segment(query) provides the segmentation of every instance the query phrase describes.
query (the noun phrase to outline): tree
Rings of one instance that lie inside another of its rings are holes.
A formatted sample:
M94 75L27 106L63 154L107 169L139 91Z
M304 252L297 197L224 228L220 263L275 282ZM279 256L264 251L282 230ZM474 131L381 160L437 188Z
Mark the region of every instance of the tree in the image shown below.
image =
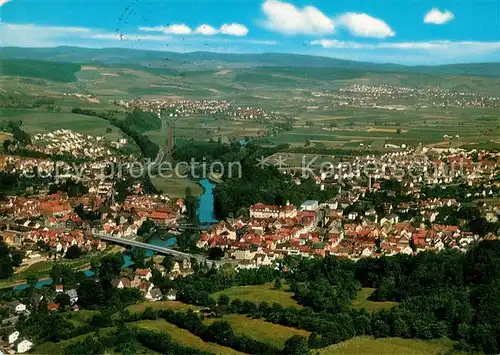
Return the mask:
M208 327L204 335L204 340L214 342L223 345L229 345L233 342L234 338L234 334L232 329L228 322L224 321L216 321Z
M283 353L289 355L306 355L311 353L309 347L307 339L305 337L297 335L295 335L291 337L285 342L285 345Z
M104 305L106 297L101 283L90 278L83 281L79 284L77 288L78 296L78 303L81 307L85 308L94 307L98 307Z
M133 260L136 267L139 268L143 268L145 267L145 263L146 253L145 249L141 248L133 248L132 251L132 260Z
M150 233L154 232L155 228L155 224L152 220L148 219L142 223L137 232L138 235L140 236L144 236Z
M106 255L101 259L101 263L99 269L99 279L110 282L119 275L123 262L121 254L116 253L114 254Z
M181 234L176 237L176 244L178 248L182 251L185 251L190 249L196 247L196 244L199 239L199 233L187 230L184 230Z
M224 258L224 251L219 247L213 247L209 249L209 259L214 260L218 260L222 259L223 256Z
M229 305L230 301L229 297L225 294L221 294L218 299L218 302L217 302L219 306L227 307Z
M69 285L74 285L77 283L76 276L72 269L65 265L59 263L55 263L50 272L51 279L53 280L54 284L61 284L66 286Z
M199 203L199 199L195 196L193 196L192 191L190 187L185 188L185 195L184 204L186 208L186 218L188 222L197 225L198 223L198 219L197 212Z
M66 254L66 258L71 259L76 259L80 257L82 253L80 249L77 245L73 245L67 249Z
M174 259L172 255L169 254L165 256L162 262L162 264L165 269L167 273L171 272L174 266Z
M27 276L26 281L30 288L34 288L38 282L38 280L39 280L37 276L33 274L31 274Z
M282 285L281 283L281 279L279 277L275 279L274 285L274 289L278 290L281 289Z
M63 308L64 308L71 305L70 297L68 295L64 293L59 293L55 298L55 302L61 306Z
M3 241L3 240L4 239L0 240L0 279L4 279L12 276L14 271L13 268L13 264L12 259L7 246Z
M23 253L22 252L18 250L13 250L15 251L12 251L11 255L13 266L18 267L22 264L23 257Z
M4 152L7 152L9 150L9 146L13 143L11 141L7 139L7 141L6 139L3 143L3 148Z

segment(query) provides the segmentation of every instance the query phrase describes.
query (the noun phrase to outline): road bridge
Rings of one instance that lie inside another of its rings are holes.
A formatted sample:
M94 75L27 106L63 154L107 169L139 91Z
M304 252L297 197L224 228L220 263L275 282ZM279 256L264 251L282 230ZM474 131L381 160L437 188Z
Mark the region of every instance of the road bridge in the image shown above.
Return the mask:
M192 254L183 252L169 248L146 243L141 242L134 240L127 239L123 238L119 238L103 234L93 233L94 237L96 237L106 241L120 244L130 246L137 247L157 252L163 254L168 254L186 259L194 258L200 263L207 262L208 265L216 264L218 266L225 263L222 261L218 261L210 260L205 257L201 255L196 254Z

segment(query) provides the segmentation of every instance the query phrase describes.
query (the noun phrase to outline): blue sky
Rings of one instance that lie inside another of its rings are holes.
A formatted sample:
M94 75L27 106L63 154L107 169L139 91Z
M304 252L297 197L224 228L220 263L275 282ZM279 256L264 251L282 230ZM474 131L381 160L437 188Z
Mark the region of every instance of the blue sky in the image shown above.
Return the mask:
M434 64L467 62L500 61L500 0L350 0L283 1L279 0L175 0L137 0L133 1L109 0L67 1L63 0L1 0L0 45L5 46L46 47L69 45L99 48L106 47L119 47L164 50L183 52L202 50L233 53L278 52L300 53L366 61L411 64Z

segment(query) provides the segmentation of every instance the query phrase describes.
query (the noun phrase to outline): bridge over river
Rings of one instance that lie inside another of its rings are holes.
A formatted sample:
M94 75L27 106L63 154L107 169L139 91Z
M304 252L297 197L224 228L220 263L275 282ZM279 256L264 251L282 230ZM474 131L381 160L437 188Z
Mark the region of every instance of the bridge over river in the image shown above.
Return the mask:
M166 247L145 243L130 239L120 238L115 237L104 234L100 234L94 233L94 237L96 237L106 241L124 245L136 247L145 249L153 251L159 253L164 254L168 254L186 259L195 259L201 263L206 262L210 267L212 264L221 265L225 263L222 261L216 261L207 259L204 255L185 253L177 250Z

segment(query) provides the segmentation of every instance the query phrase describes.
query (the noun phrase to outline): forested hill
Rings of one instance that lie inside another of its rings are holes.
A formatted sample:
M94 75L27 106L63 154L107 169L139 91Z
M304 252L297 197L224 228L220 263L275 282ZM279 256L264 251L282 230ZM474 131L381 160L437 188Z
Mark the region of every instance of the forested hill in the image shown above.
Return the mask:
M427 66L406 66L394 64L382 64L352 61L334 58L306 55L278 53L246 54L235 54L204 52L183 53L115 48L95 49L74 47L32 48L4 47L0 53L0 59L29 59L36 60L61 61L76 63L84 63L140 65L148 67L176 68L184 70L193 69L214 69L220 66L227 68L280 67L331 68L370 71L368 72L412 73L439 75L487 76L500 77L500 63L480 63Z

